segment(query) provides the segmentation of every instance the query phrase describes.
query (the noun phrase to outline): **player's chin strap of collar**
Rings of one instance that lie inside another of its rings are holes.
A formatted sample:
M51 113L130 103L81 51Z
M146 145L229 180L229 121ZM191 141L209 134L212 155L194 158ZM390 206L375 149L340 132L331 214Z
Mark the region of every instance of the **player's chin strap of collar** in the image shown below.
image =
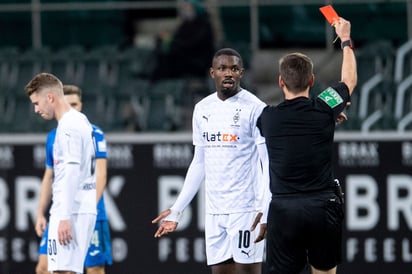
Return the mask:
M334 188L335 193L338 197L342 205L343 203L344 205L344 194L341 187L340 183L338 179L335 179L334 182L335 185Z

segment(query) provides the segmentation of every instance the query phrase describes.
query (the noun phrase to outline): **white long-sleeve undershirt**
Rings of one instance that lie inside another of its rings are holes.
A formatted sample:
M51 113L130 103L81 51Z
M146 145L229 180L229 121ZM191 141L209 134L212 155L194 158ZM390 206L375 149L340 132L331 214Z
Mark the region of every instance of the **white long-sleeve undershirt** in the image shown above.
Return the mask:
M204 181L205 177L205 169L204 165L205 161L204 159L205 155L203 147L195 146L194 156L190 165L187 172L185 179L184 184L177 199L174 204L171 208L171 214L165 218L165 220L178 222L182 212L189 204L195 196L199 190L201 185Z

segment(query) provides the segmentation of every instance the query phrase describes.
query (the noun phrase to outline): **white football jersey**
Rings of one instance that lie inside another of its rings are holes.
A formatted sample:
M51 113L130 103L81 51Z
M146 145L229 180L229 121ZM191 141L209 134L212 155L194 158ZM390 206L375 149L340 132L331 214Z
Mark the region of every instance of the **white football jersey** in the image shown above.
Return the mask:
M196 104L193 115L193 145L198 146L203 146L205 153L205 166L206 214L226 214L252 211L256 209L255 202L256 196L257 186L259 159L256 144L260 144L265 142L256 125L257 120L266 104L247 90L243 89L234 96L223 101L219 99L216 92L205 98Z
M95 165L95 151L92 133L92 127L84 114L73 109L64 114L58 123L55 140L53 147L54 171L53 192L52 199L53 203L49 214L56 216L66 216L67 214L86 213L96 214L96 188ZM72 164L79 165L80 168L79 181L73 180L67 172L67 166ZM67 183L72 184L76 184L68 188ZM68 208L71 207L71 212Z

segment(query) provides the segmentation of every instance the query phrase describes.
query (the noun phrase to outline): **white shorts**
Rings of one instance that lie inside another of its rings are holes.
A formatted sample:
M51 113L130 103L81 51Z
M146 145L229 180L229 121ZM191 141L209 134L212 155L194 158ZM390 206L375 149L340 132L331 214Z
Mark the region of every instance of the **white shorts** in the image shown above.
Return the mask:
M206 256L208 265L212 265L220 263L232 258L236 263L248 264L262 262L264 250L264 241L260 241L259 243L254 243L254 241L258 236L260 228L260 223L254 231L249 231L258 212L248 212L246 213L224 214L215 215L211 214L206 214L205 226Z
M51 216L49 223L49 230L47 247L48 263L48 271L70 271L78 273L83 273L84 263L86 255L94 228L96 219L96 215L90 214L75 214L71 216L71 221L72 239L69 245L60 245L58 239L58 228L60 219Z

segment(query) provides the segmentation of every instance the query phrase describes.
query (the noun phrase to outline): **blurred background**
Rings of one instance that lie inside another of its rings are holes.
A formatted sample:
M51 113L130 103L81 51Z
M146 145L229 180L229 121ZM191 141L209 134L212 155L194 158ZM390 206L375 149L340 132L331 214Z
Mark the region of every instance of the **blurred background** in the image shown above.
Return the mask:
M287 52L300 51L310 56L315 64L316 83L311 92L314 96L340 77L341 54L340 41L334 43L335 33L319 11L320 6L332 4L339 15L350 21L358 64L359 81L347 112L349 120L336 128L335 149L336 177L340 179L346 194L346 217L343 252L344 261L337 273L365 274L370 273L409 274L412 260L412 177L410 173L412 158L412 0L166 0L162 1L70 0L0 0L0 274L33 273L37 257L38 240L33 230L44 164L44 144L47 132L57 125L54 121L44 121L33 113L33 108L24 91L25 84L38 72L51 72L60 78L64 84L75 84L83 89L83 110L91 120L105 131L108 142L109 168L108 184L105 195L112 235L114 264L107 269L107 273L135 273L172 274L207 273L203 244L203 205L202 190L185 212L185 217L176 233L160 240L152 239L155 228L150 222L158 213L172 204L183 183L186 170L192 158L191 119L194 103L215 90L208 73L213 53L221 47L231 47L239 51L243 57L246 70L242 85L269 104L278 104L283 96L277 85L278 59Z
M193 20L180 9L184 0L156 1L112 1L2 0L0 6L0 28L2 35L0 42L0 129L4 132L48 131L50 124L31 114L28 100L20 101L24 85L39 71L53 72L65 83L78 85L83 88L86 114L107 131L172 131L191 130L190 116L194 103L200 98L215 90L208 77L211 55L220 47L233 47L243 55L247 71L243 85L268 103L276 105L282 93L277 89L277 59L286 51L299 50L311 55L315 63L317 84L312 91L317 93L326 85L339 78L340 60L339 41L333 44L334 33L319 11L319 7L331 3L341 16L350 20L353 26L352 36L355 43L359 66L359 83L348 112L352 119L338 130L410 129L410 122L398 124L412 108L408 85L405 91L398 90L411 71L411 47L409 42L412 36L411 0L343 0L339 1L309 0L292 1L262 0L194 0L195 8L202 18Z

